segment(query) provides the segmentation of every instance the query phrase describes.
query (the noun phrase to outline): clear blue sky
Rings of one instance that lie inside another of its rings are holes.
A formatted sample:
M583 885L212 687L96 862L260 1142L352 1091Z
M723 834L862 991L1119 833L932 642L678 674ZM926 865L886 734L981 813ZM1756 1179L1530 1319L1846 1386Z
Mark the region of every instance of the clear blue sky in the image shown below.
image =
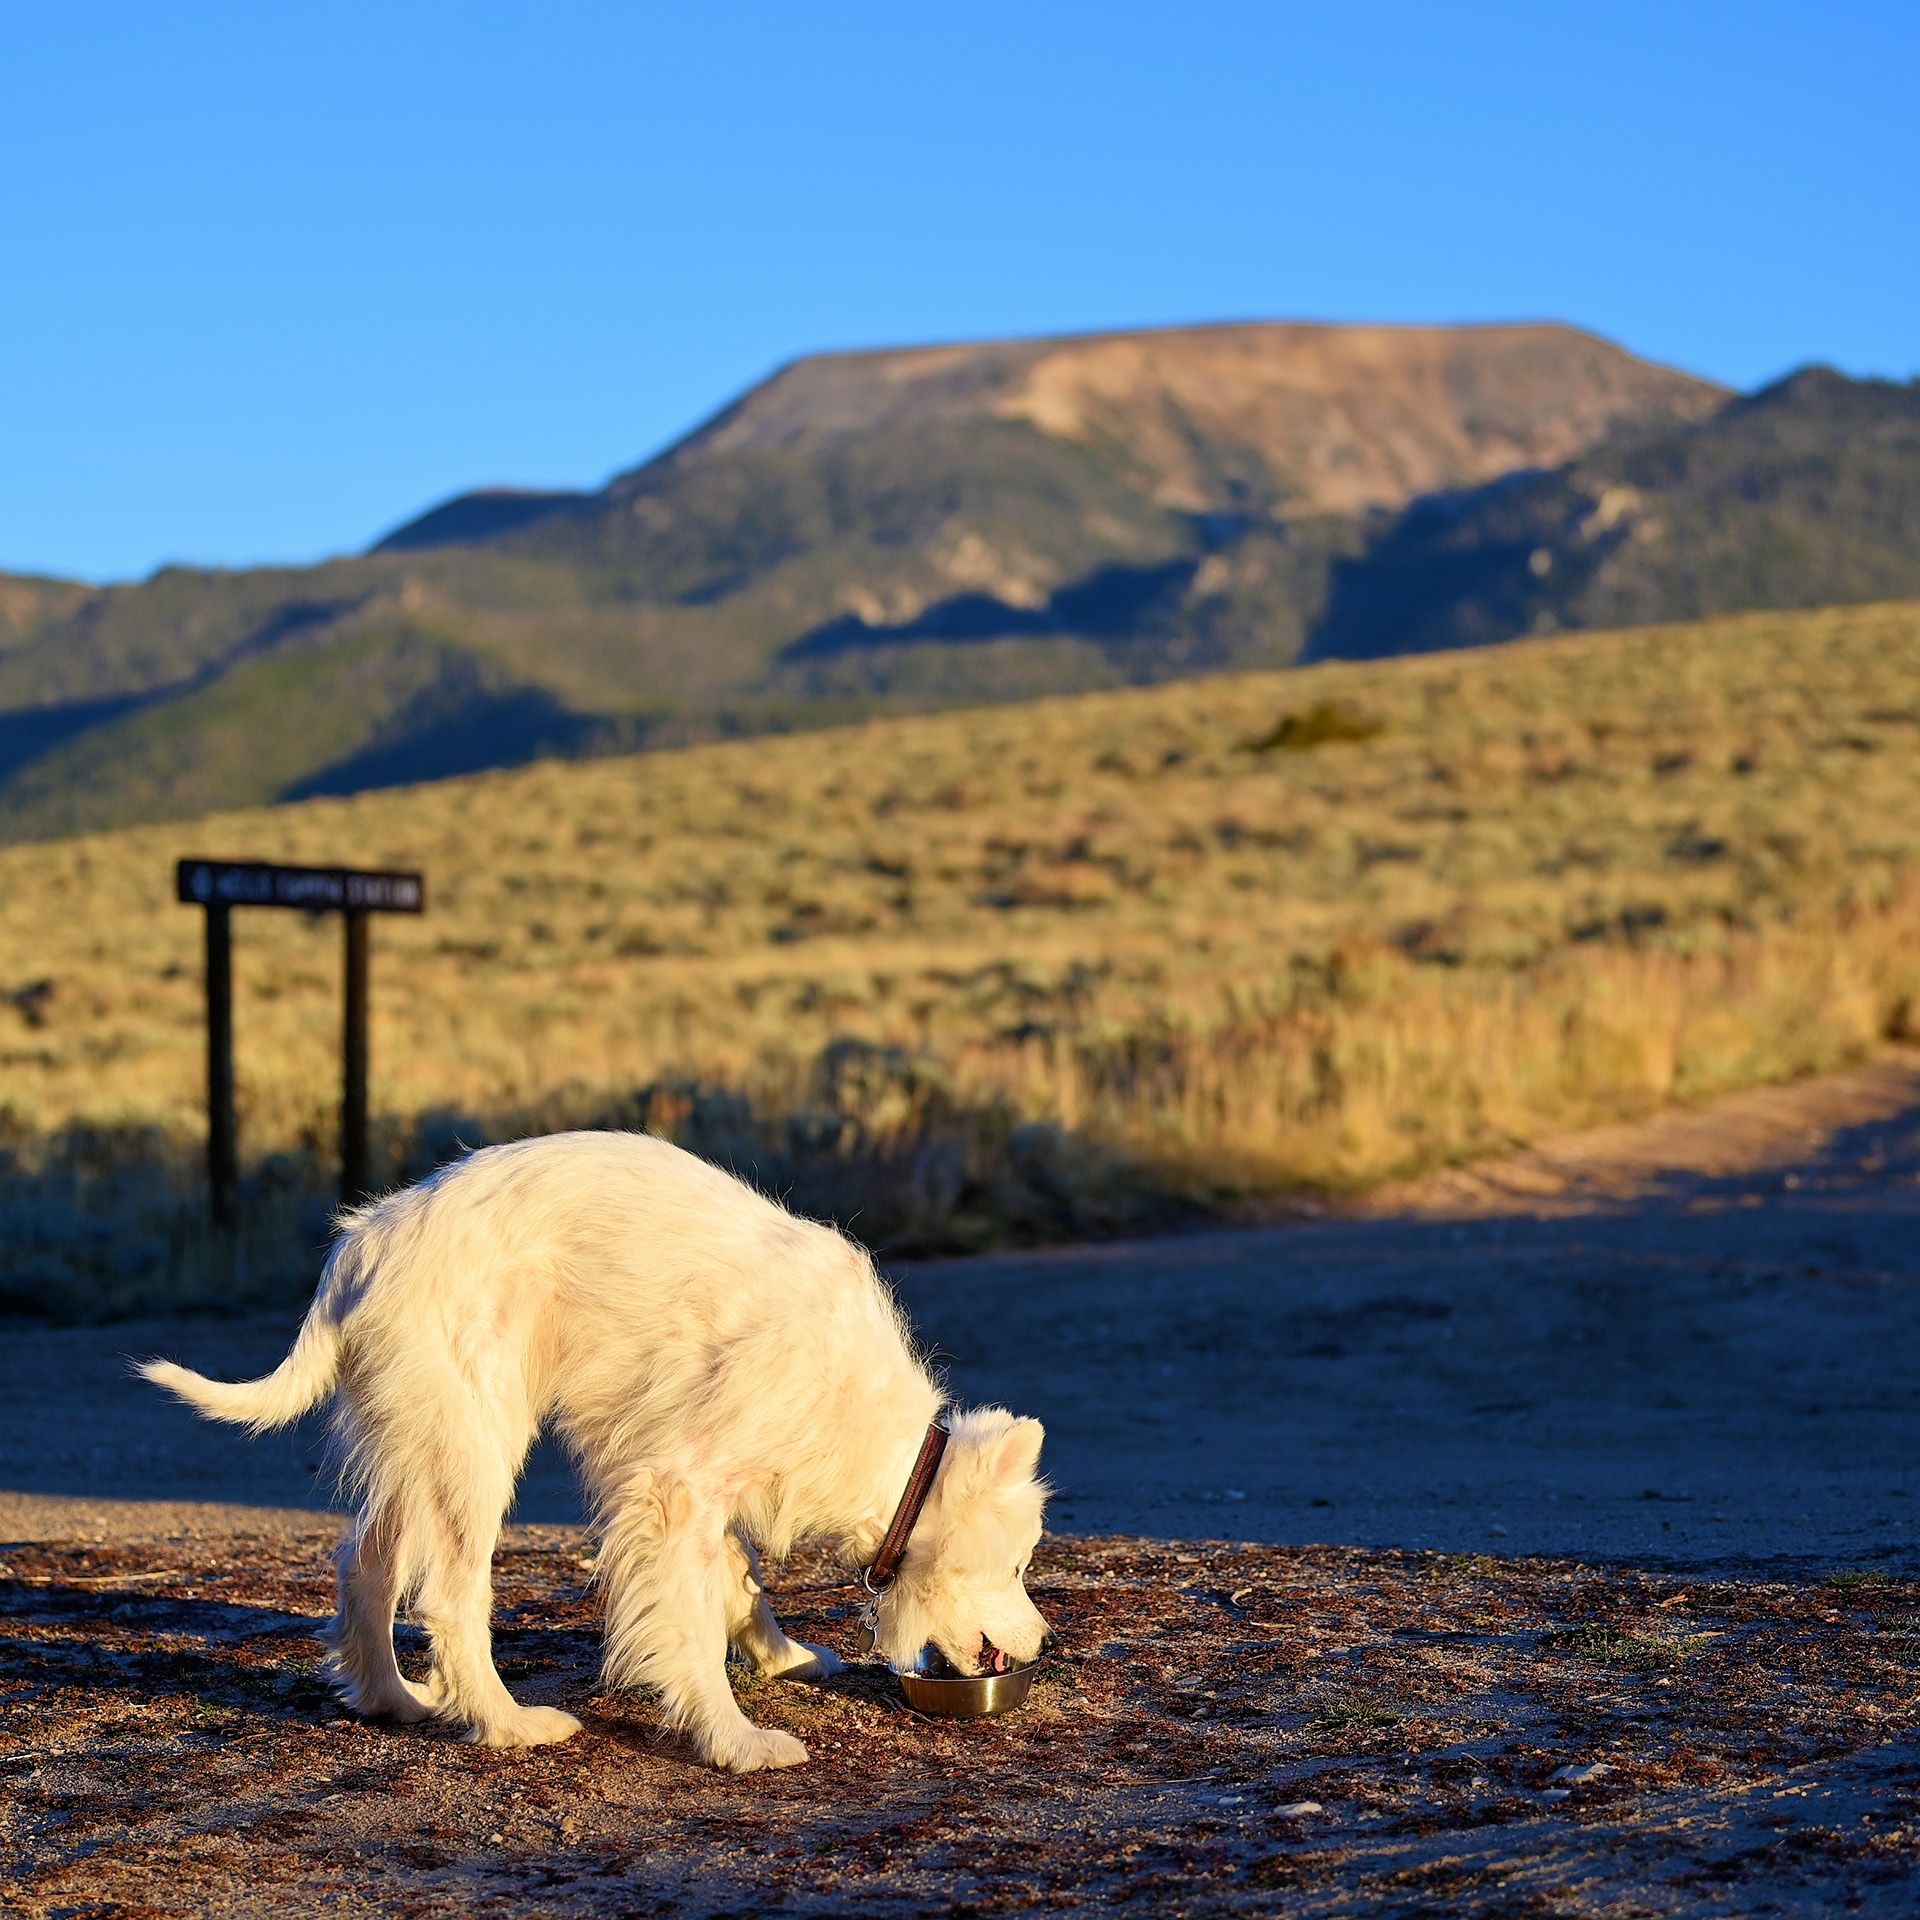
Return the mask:
M1748 386L1810 359L1907 378L1920 366L1920 9L1907 0L1831 4L1270 4L669 5L143 4L97 3L0 11L0 567L126 579L171 559L227 564L346 551L448 493L483 482L590 486L648 454L788 356L824 348L1249 317L1421 320L1557 317L1596 328L1641 353Z

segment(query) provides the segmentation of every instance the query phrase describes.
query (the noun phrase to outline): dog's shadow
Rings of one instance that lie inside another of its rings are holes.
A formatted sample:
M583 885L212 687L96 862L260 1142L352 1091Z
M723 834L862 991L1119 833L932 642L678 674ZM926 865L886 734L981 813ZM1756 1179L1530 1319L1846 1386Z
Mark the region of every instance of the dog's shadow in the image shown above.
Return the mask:
M794 1683L779 1681L760 1683L767 1687L795 1684L809 1687L822 1694L870 1706L904 1707L896 1675L883 1663L869 1661L857 1664L849 1663L835 1674Z
M728 1677L736 1699L750 1719L766 1721L807 1740L820 1730L807 1724L806 1702L828 1701L854 1706L904 1724L922 1719L902 1696L896 1674L882 1663L849 1664L833 1675L800 1679L757 1676L751 1667L729 1656ZM594 1692L585 1700L554 1700L579 1713L592 1734L648 1760L680 1763L697 1771L711 1771L684 1736L652 1717L655 1702L643 1692L610 1695ZM800 1712L781 1710L782 1702Z
M243 1715L308 1726L331 1723L348 1714L326 1676L326 1637L333 1615L295 1613L274 1601L190 1596L132 1586L71 1584L58 1580L0 1584L0 1616L8 1628L0 1650L0 1677L33 1691L83 1683L97 1695L148 1705L165 1696L185 1696L198 1719ZM533 1705L596 1692L599 1638L594 1630L573 1624L534 1628L508 1625L495 1634L495 1656L510 1689ZM403 1667L418 1677L427 1663L425 1631L405 1620L396 1625L396 1647ZM422 1722L417 1731L459 1737L457 1728ZM376 1717L367 1726L394 1726Z
M244 1714L309 1725L337 1718L342 1711L323 1674L325 1619L292 1614L274 1605L68 1586L55 1582L8 1594L6 1645L0 1651L0 1674L27 1689L55 1690L83 1682L93 1694L149 1706L165 1696L184 1696L198 1720Z
M727 1673L736 1698L750 1714L755 1706L788 1697L818 1696L871 1707L906 1707L895 1673L883 1663L868 1659L849 1659L838 1671L830 1675L802 1677L762 1676L737 1656L729 1655Z
M245 1720L315 1728L351 1717L356 1725L434 1742L462 1740L461 1729L446 1723L408 1724L350 1715L327 1680L324 1635L332 1616L296 1614L274 1603L39 1582L5 1589L9 1632L0 1653L0 1675L28 1694L85 1683L95 1694L147 1706L171 1695L204 1731L228 1730ZM659 1720L651 1697L643 1693L605 1694L600 1685L597 1625L521 1625L510 1618L495 1630L494 1649L499 1669L515 1697L530 1705L560 1705L582 1715L592 1735L653 1759L702 1765L683 1737ZM778 1701L831 1700L900 1719L915 1718L888 1666L866 1660L831 1675L805 1679L763 1678L730 1660L728 1674L736 1696L750 1715L784 1719ZM401 1620L395 1630L401 1666L418 1677L427 1655L427 1637L416 1624Z

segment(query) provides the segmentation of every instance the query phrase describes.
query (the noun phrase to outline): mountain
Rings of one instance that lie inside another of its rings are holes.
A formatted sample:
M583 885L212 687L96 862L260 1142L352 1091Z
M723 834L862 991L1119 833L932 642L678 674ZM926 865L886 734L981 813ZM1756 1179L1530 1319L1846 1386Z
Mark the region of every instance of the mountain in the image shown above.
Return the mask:
M1446 485L1571 458L1620 424L1700 418L1722 395L1702 381L1642 362L1597 338L1560 326L1437 328L1265 324L828 355L801 360L781 370L662 456L592 496L546 495L551 520L615 527L638 503L687 485L693 475L761 457L827 458L849 444L953 442L996 428L1009 446L1031 435L1089 452L1131 490L1174 512L1315 515L1397 505ZM419 546L432 523L459 508L485 512L497 494L465 495L391 535L382 545ZM521 495L530 522L541 496Z
M591 496L521 497L518 527L485 532L494 495L463 496L388 536L376 552L473 544L590 571L645 601L708 610L702 651L727 647L738 686L787 701L990 698L1024 663L978 643L1009 639L1028 668L1056 641L1040 679L1150 678L1251 655L1272 663L1292 657L1328 554L1353 544L1357 518L1515 470L1559 465L1616 430L1698 420L1726 398L1719 390L1564 327L1397 328L1242 326L825 356L789 365L671 450Z
M1741 609L1806 607L1920 595L1920 382L1855 381L1829 369L1809 368L1686 427L1650 434L1624 434L1549 472L1520 474L1416 501L1369 541L1363 554L1336 564L1326 606L1309 650L1313 657L1366 657L1487 643L1527 633L1647 624Z
M423 548L484 543L556 511L586 503L592 497L583 493L502 487L476 490L453 498L394 531L376 544L374 551L406 551Z
M530 759L818 724L866 712L1015 698L1293 660L1337 632L1368 646L1364 582L1382 540L1394 564L1415 574L1413 519L1432 500L1479 502L1508 475L1577 472L1615 447L1656 448L1719 417L1724 392L1565 326L1404 328L1249 325L825 356L789 365L666 452L593 493L478 492L447 501L358 555L303 569L165 569L140 585L92 590L52 581L0 580L0 838L21 838L426 778Z
M52 620L67 613L89 596L90 590L80 584L42 576L0 574L0 651Z

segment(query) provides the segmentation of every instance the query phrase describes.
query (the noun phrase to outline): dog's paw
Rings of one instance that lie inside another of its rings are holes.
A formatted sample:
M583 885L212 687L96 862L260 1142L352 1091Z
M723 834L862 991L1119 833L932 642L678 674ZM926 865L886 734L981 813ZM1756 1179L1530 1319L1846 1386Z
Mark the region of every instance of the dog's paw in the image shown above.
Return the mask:
M474 1728L467 1737L475 1743L496 1748L528 1747L562 1742L581 1730L581 1723L575 1716L557 1708L539 1707L519 1707L507 1718Z
M335 1690L343 1705L362 1718L387 1720L400 1725L418 1724L437 1717L438 1705L425 1689L396 1675L375 1685L356 1684L342 1676L334 1677Z
M440 1706L437 1696L424 1687L402 1680L404 1692L388 1695L374 1711L400 1725L417 1725L438 1717Z
M786 1653L778 1660L761 1670L763 1677L794 1680L814 1680L827 1678L844 1671L844 1663L830 1649L790 1641Z
M748 1726L738 1738L716 1747L711 1757L716 1766L736 1774L798 1766L808 1761L808 1748L798 1739L781 1731Z
M845 1672L845 1663L829 1648L795 1643L809 1657L805 1663L790 1670L787 1677L792 1678L823 1679Z

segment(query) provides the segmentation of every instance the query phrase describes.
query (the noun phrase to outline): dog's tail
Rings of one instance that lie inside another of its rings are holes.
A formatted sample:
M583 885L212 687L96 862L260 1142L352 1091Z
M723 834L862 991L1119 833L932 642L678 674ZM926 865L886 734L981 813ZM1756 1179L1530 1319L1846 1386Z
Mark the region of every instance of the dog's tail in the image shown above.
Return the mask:
M155 1359L137 1364L137 1373L183 1400L209 1418L242 1425L257 1433L291 1424L328 1394L338 1373L340 1332L323 1300L316 1300L287 1356L272 1373L251 1381L231 1383L214 1380L170 1361Z
M339 1372L342 1332L337 1304L346 1269L357 1266L355 1236L348 1232L336 1243L309 1311L289 1352L272 1373L251 1381L229 1383L211 1379L168 1360L153 1359L135 1364L135 1372L186 1402L206 1417L247 1427L254 1434L289 1425L329 1395Z

